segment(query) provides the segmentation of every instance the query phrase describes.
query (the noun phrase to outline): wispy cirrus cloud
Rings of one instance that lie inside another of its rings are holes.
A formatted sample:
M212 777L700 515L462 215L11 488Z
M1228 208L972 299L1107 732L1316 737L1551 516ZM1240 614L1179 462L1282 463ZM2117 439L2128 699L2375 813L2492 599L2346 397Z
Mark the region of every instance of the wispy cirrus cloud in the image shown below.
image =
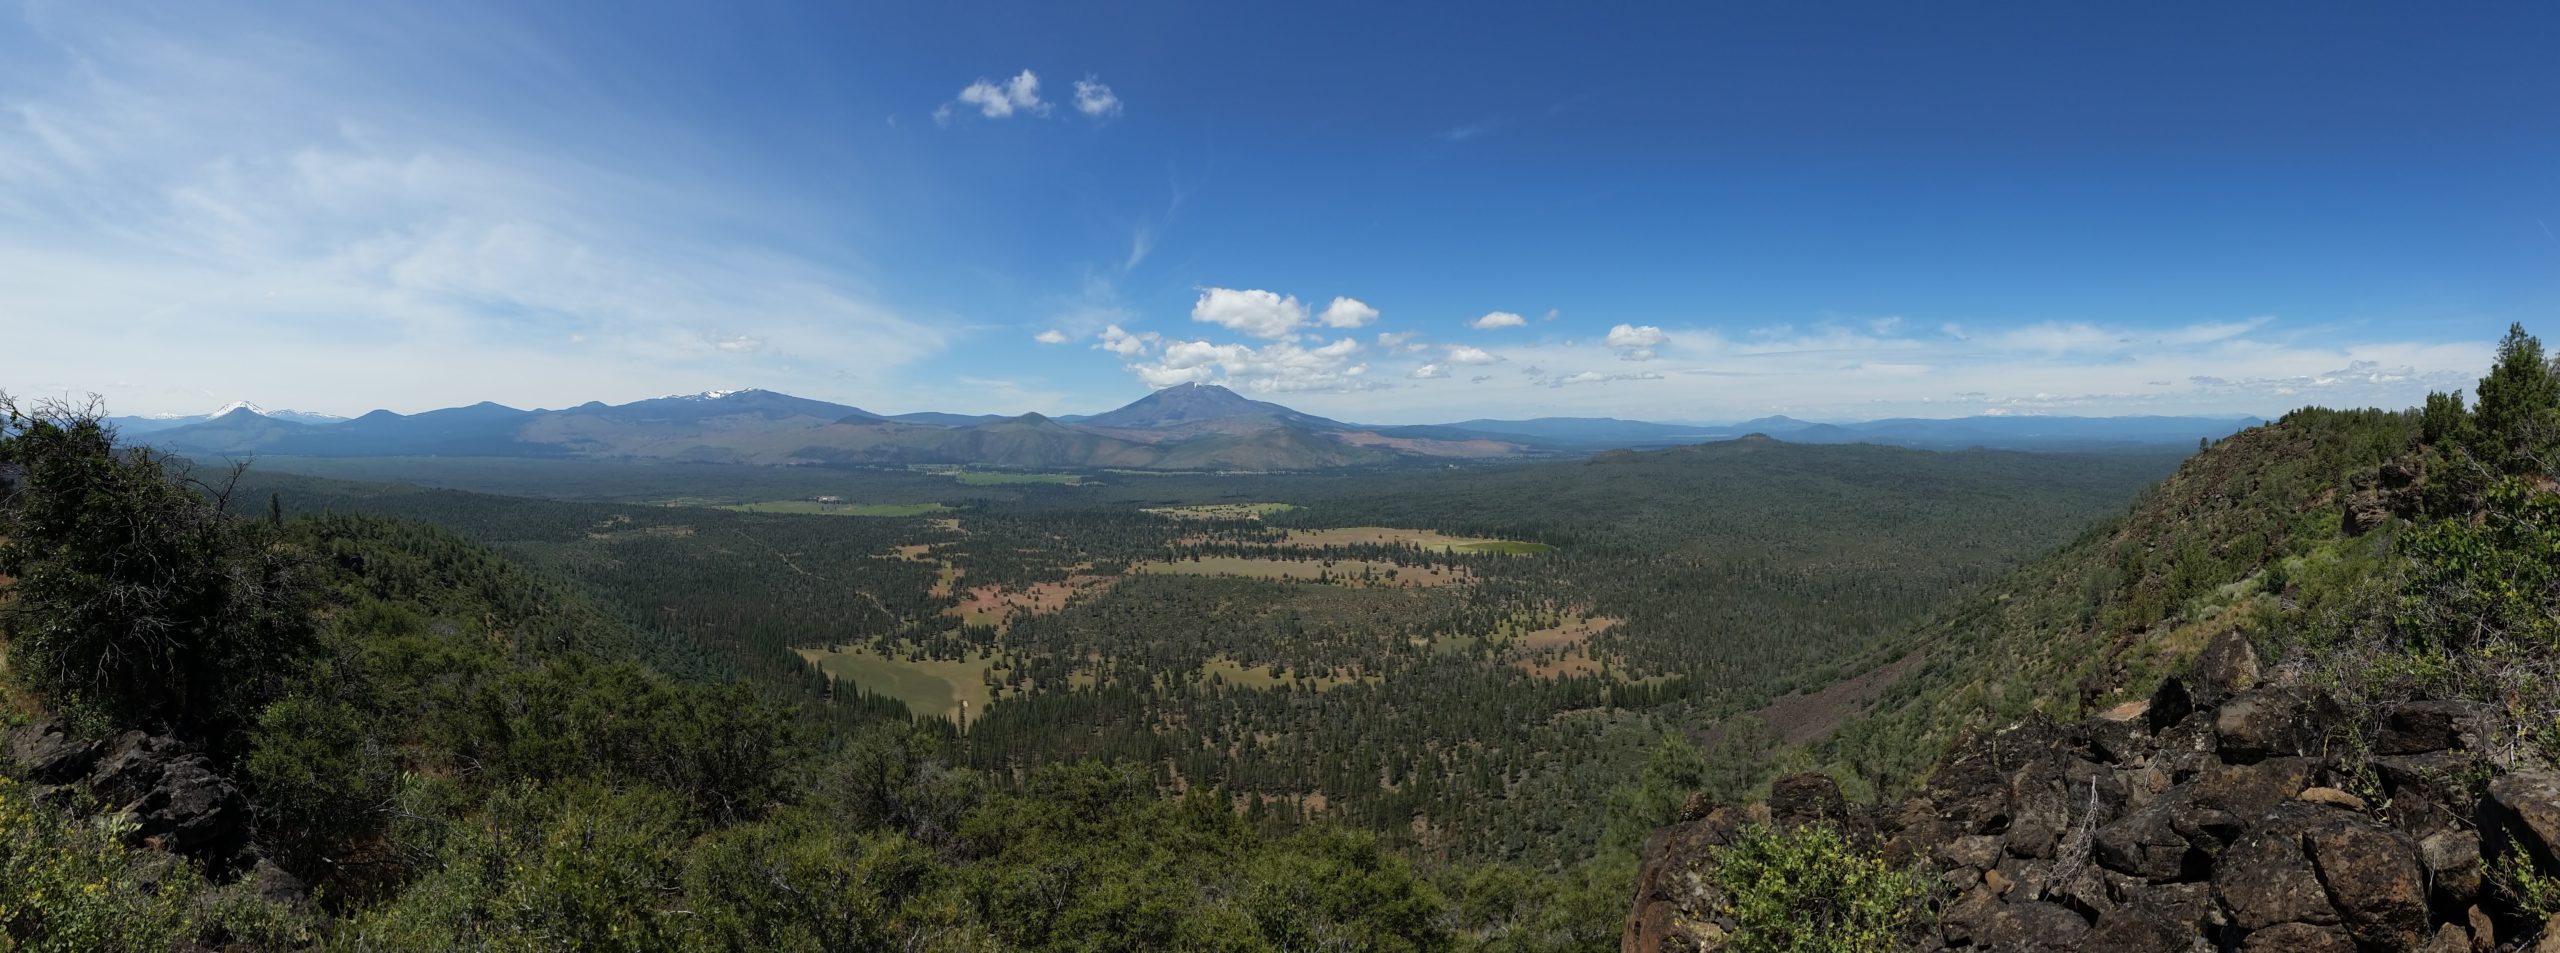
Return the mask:
M896 370L941 351L951 334L883 302L852 257L811 260L735 217L767 201L553 141L540 126L455 118L449 90L406 98L393 78L249 17L140 18L86 5L26 7L35 54L0 69L0 259L0 318L53 331L0 351L0 378L21 378L40 366L73 381L162 380L184 391L225 391L258 379L265 403L350 412L352 398L414 410L486 399L554 405L728 385L740 379L854 400L890 393ZM189 410L161 394L107 392L117 411Z

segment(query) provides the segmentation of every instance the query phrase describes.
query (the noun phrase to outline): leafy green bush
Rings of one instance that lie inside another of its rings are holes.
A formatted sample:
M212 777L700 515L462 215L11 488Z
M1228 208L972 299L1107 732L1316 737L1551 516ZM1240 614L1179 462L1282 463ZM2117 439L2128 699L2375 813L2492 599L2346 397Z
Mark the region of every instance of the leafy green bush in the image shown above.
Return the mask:
M34 800L22 783L0 775L0 949L14 953L160 951L228 941L280 949L310 939L314 928L302 916L257 896L251 881L212 890L192 863L156 851L127 849L120 841L132 828L120 815L82 821Z
M166 950L191 936L191 900L201 885L190 870L161 856L139 864L118 844L114 828L78 823L32 801L20 784L0 776L0 869L8 872L0 881L0 948L31 951Z
M1744 829L1735 843L1718 851L1712 861L1712 878L1727 898L1727 912L1739 925L1730 948L1738 953L1875 953L1900 948L1905 929L1916 922L1930 896L1930 880L1915 871L1893 869L1880 859L1860 853L1838 829L1812 825L1790 831L1755 825Z
M2512 641L2543 650L2560 648L2560 624L2552 612L2560 603L2560 496L2541 491L2521 479L2509 478L2492 485L2479 521L2441 519L2406 535L2402 544L2415 569L2401 615L2402 628L2429 644L2457 650L2475 648L2494 641Z
M818 811L793 809L762 823L735 827L711 836L690 855L684 877L694 942L710 950L810 951L900 948L922 937L951 934L963 927L957 905L934 895L950 878L931 851L895 831L854 834Z
M0 636L9 641L11 675L60 704L88 705L110 719L166 718L182 724L224 726L253 715L280 679L311 646L312 590L301 582L308 566L294 548L275 544L270 526L233 518L222 510L227 486L197 481L180 461L145 448L119 448L95 409L44 401L27 408L0 392L0 471L8 482L0 501L0 575L15 576L11 600L0 606Z
M2560 912L2560 877L2540 873L2522 845L2510 843L2506 852L2491 858L2487 866L2488 879L2504 894L2519 914L2535 922L2541 922Z

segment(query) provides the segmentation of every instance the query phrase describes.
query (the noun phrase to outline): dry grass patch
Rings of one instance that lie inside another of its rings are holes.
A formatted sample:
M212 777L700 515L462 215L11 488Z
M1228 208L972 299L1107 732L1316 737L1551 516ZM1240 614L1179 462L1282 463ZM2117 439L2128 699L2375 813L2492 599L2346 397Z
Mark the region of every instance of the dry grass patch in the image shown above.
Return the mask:
M1245 519L1260 520L1264 515L1295 509L1295 504L1272 502L1255 503L1209 504L1144 508L1140 512L1176 519Z
M1265 579L1322 580L1345 586L1380 588L1424 588L1460 584L1470 577L1463 568L1401 566L1387 562L1363 560L1290 560L1244 557L1207 557L1198 559L1143 562L1132 567L1133 572L1181 575L1224 576Z
M1591 638L1617 624L1621 620L1605 617L1576 617L1568 618L1553 626L1509 634L1503 641L1513 665L1537 677L1548 678L1597 675L1613 667L1608 661L1594 654L1588 644Z
M1062 611L1079 595L1098 592L1112 584L1115 577L1078 574L1060 582L1040 583L1021 589L1008 589L995 585L976 586L966 590L961 602L945 610L946 614L958 616L964 624L1003 627L1019 610L1034 616ZM949 577L936 586L946 596L958 572L946 566Z
M1310 530L1291 530L1283 545L1305 548L1360 545L1407 545L1449 553L1479 553L1522 554L1546 551L1549 547L1542 544L1511 540L1454 536L1436 531L1369 526Z

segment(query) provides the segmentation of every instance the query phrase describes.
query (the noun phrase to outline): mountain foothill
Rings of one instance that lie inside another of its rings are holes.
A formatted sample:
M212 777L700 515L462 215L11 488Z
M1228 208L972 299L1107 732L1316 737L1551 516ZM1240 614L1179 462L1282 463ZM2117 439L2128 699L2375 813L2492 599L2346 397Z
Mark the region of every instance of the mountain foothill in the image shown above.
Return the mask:
M556 410L524 410L489 402L404 415L381 409L350 419L263 410L242 402L204 418L112 418L127 435L184 454L346 457L408 455L540 457L783 465L970 465L1023 468L1117 468L1159 470L1302 470L1422 463L1553 458L1615 448L1663 447L1731 439L1757 433L1797 443L1868 443L1929 449L2112 449L2189 444L2220 437L2258 422L2253 418L1988 416L1954 419L1893 419L1844 424L1771 416L1728 425L1693 425L1596 418L1480 419L1432 426L1347 423L1244 397L1221 385L1192 383L1167 387L1107 413L1063 417L978 415L922 412L885 416L846 405L753 389L665 397L615 405L593 402Z

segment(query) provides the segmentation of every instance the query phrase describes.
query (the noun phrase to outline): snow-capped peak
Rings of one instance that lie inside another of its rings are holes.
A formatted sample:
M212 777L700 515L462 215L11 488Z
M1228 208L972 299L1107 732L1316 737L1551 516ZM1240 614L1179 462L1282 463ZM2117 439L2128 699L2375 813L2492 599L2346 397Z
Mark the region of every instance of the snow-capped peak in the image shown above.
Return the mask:
M253 402L243 400L231 402L209 413L198 414L180 413L165 413L145 415L135 419L157 421L212 421L235 412L245 410L262 417L306 424L325 424L345 421L349 418L332 414L305 412L288 409L269 410Z
M697 400L716 400L738 395L752 393L758 389L752 388L733 389L707 391L695 394L669 395L666 399Z

